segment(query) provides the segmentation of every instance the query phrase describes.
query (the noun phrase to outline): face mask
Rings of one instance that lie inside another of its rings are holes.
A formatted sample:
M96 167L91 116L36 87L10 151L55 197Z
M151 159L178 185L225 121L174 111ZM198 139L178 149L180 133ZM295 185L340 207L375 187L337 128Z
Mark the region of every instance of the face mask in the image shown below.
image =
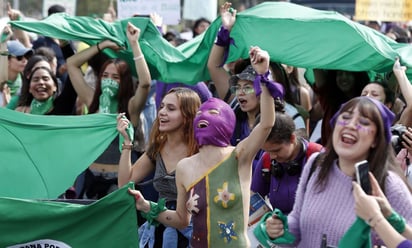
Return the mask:
M200 106L199 111L194 120L194 130L195 138L198 143L199 147L206 145L213 145L221 147L225 147L230 145L230 140L233 134L234 129L236 120L234 112L228 104L221 100L216 98L210 98Z
M102 92L99 98L99 112L102 113L117 113L118 111L118 107L117 96L119 88L119 84L114 80L110 78L103 78L101 82L101 88Z
M53 97L49 97L46 101L39 101L35 99L32 100L30 108L30 113L33 114L39 115L43 115L50 111L52 109L53 105L54 98Z

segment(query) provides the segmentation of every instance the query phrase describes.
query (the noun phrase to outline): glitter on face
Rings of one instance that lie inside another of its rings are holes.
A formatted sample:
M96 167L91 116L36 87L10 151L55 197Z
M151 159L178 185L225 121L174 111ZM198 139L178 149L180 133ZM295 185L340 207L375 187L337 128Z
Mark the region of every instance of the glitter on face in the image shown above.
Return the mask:
M356 123L355 128L356 130L365 132L370 133L371 131L369 127L366 127L360 124L361 123ZM346 120L337 120L337 124L341 126L346 127L350 122Z

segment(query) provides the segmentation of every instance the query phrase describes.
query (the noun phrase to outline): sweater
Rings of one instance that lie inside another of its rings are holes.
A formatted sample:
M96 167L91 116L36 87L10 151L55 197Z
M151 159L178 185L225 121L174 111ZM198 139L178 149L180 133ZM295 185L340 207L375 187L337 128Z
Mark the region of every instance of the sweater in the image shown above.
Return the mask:
M408 240L404 240L404 241L400 243L397 247L398 248L408 248L412 247L412 241Z
M316 155L312 155L308 161L308 164L304 168L300 182L297 190L295 204L291 213L288 217L289 230L297 237L296 243L297 247L320 247L323 233L327 236L328 245L337 246L341 238L354 222L356 218L354 209L355 205L352 193L352 184L353 178L344 174L339 168L335 161L328 177L326 187L321 191L315 184L320 168L316 169L308 180L310 169ZM385 184L387 198L394 210L404 217L409 224L412 220L412 196L403 181L394 172L389 172ZM372 244L383 244L376 235L373 235Z

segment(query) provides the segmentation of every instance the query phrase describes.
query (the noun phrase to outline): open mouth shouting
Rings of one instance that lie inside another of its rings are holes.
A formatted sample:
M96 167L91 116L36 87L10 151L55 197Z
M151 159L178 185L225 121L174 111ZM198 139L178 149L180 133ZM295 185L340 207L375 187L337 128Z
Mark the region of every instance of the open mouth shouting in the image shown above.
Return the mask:
M209 122L205 120L200 120L197 125L198 128L205 128L209 126Z

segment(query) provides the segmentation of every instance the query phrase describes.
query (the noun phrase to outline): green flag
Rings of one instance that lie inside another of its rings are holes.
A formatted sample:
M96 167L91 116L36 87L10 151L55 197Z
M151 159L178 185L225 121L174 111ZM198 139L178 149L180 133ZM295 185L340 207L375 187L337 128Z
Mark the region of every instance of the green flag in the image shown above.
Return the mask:
M236 22L231 32L231 36L235 41L235 45L230 46L228 61L233 61L239 58L247 58L250 45L256 45L268 51L273 61L304 68L336 69L354 71L367 71L386 72L391 71L396 57L400 57L401 63L409 68L412 68L412 47L408 44L399 44L377 31L351 20L336 12L318 10L291 3L281 1L279 2L265 2L238 13ZM117 54L108 49L104 50L110 56L123 58L133 65L133 56L125 34L125 30L128 20L141 29L140 41L141 47L149 66L152 78L167 82L180 82L191 84L210 79L207 67L207 62L210 51L221 23L220 17L216 19L204 33L176 48L172 46L163 38L149 18L138 17L125 19L110 23L88 17L77 17L64 14L55 14L41 21L12 21L11 26L50 37L83 41L89 44L94 44L105 39L110 39L127 48ZM412 69L407 74L412 79Z
M73 184L77 176L89 166L108 146L118 133L116 129L116 114L94 114L79 116L54 116L26 114L0 107L0 136L2 140L0 144L0 197L11 197L33 199L53 199L57 197Z
M0 198L0 247L10 247L14 248L33 247L65 248L70 247L77 248L88 247L111 248L115 247L130 248L134 248L138 247L137 223L137 218L134 198L126 192L128 187L133 187L133 183L130 184L89 205L83 205L58 202L50 202L35 200L27 200L11 198Z

